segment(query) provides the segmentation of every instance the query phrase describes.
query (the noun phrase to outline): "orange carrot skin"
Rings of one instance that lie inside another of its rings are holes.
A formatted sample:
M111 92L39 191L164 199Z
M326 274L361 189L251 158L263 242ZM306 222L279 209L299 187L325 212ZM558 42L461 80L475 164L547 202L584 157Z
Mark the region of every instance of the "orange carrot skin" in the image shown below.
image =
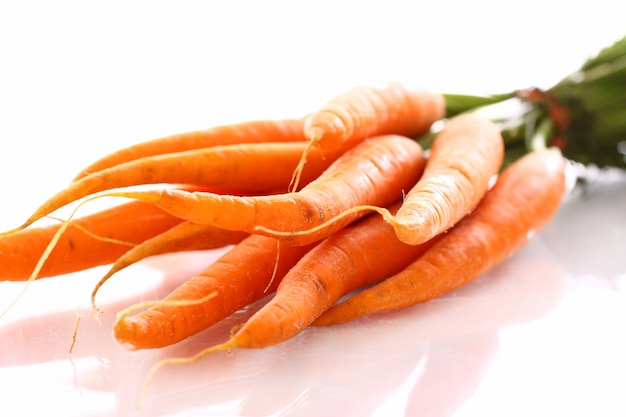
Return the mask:
M186 282L166 297L163 301L200 299L217 290L218 295L203 303L184 306L157 305L136 315L119 320L114 325L114 337L124 348L132 350L162 347L176 343L207 328L253 302L273 292L287 271L314 245L302 246L288 246L281 243L276 274L272 282L272 276L277 258L278 242L274 239L256 235L251 235L235 246L203 272Z
M445 115L445 101L442 95L422 89L409 89L399 83L391 83L383 88L365 86L356 88L339 95L306 118L304 128L305 136L319 147L330 148L347 141L357 141L373 136L388 134L395 134L413 137L427 132L431 125Z
M420 176L424 166L424 160L421 146L409 138L393 135L387 135L370 139L355 145L334 162L324 173L297 192L267 196L244 197L220 195L209 193L188 193L177 190L160 190L144 192L117 192L112 195L152 202L172 214L199 224L207 224L230 230L240 230L279 238L290 244L301 245L320 240L366 214L366 211L355 212L314 233L302 234L296 233L319 225L352 207L365 204L384 206L391 204L400 198L404 190L410 189ZM268 229L262 230L256 226L262 226ZM289 236L283 236L281 232L286 232Z
M143 142L116 151L94 162L82 170L76 175L75 180L113 166L134 160L150 156L181 152L208 147L248 143L305 141L303 130L303 119L286 119L284 120L258 120L229 125L218 126L203 130L182 133Z
M164 183L203 186L223 187L248 192L264 193L287 189L294 169L306 145L303 141L298 143L267 143L220 146L209 148L149 157L127 162L105 169L74 182L45 201L27 221L26 225L68 204L95 193L112 189L139 185ZM343 153L342 148L330 151L319 151L312 154L310 160L303 173L303 183L309 182L318 176L338 157Z
M278 287L274 298L251 317L236 335L238 347L249 348L262 348L288 340L303 330L341 297L361 287L369 285L400 271L427 250L437 239L421 245L407 245L398 240L392 227L380 216L372 215L331 235L306 254L285 276ZM399 204L390 210L395 211Z
M492 178L497 174L501 167L504 155L504 143L498 128L492 121L469 114L452 118L437 136L430 150L430 155L422 176L418 182L407 194L403 205L398 211L396 218L397 224L396 231L400 240L410 244L422 243L447 230L455 224L474 208L485 194Z
M506 169L475 210L447 233L416 261L401 272L333 307L320 316L312 325L323 326L346 322L370 314L403 308L435 298L468 283L506 259L525 244L557 211L565 191L565 161L558 151L551 149L528 154Z
M177 218L150 204L139 202L129 202L97 213L72 220L71 224L82 226L96 235L132 243L140 243L180 223L181 219ZM129 250L130 246L99 240L86 234L80 229L70 225L67 229L43 266L38 278L60 275L110 263ZM39 227L35 227L0 237L0 280L20 281L28 279L49 242L60 227L60 223Z

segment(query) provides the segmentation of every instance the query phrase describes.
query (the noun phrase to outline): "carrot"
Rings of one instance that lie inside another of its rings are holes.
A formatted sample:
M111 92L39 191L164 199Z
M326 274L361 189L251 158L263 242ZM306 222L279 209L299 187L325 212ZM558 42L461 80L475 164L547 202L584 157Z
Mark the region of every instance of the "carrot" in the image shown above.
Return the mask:
M289 246L279 243L274 239L256 235L251 235L235 246L199 275L186 282L161 301L156 302L152 307L133 316L128 315L143 305L139 304L119 313L114 326L114 338L125 348L131 350L162 347L173 344L201 331L238 310L274 291L280 280L288 271L313 245L299 246ZM206 301L197 304L192 301L208 297ZM276 264L278 250L280 255ZM217 296L210 296L216 292Z
M275 296L240 327L228 341L206 349L194 356L188 358L166 359L157 363L152 369L148 378L148 385L157 370L167 364L193 362L212 352L237 348L251 349L268 347L288 340L303 330L317 317L342 296L363 286L371 284L401 270L431 246L434 241L421 245L407 245L398 240L392 227L379 216L369 216L331 235L309 251L287 272L277 288ZM397 203L389 209L393 212L400 205ZM199 295L205 295L204 290Z
M431 148L429 159L421 179L406 195L404 203L392 220L388 219L395 228L399 239L406 243L413 244L422 243L447 230L455 224L475 207L485 194L493 177L499 172L504 156L504 143L498 128L492 121L469 114L454 117L435 139Z
M318 147L327 148L333 148L346 141L357 141L368 137L386 134L395 134L407 136L417 136L426 132L434 122L442 118L445 113L445 102L442 95L421 89L410 90L399 83L391 83L383 88L365 87L359 87L341 94L328 102L321 109L311 114L305 119L304 132L306 138Z
M98 192L119 188L140 185L164 183L177 184L187 184L233 188L249 191L266 192L287 189L293 170L306 144L301 143L268 143L218 146L210 148L148 157L124 163L100 171L72 183L43 203L24 224L6 234L26 227L43 217L66 205ZM316 153L305 174L307 182L318 176L344 151L339 149L330 152L321 151Z
M91 300L94 310L101 311L96 307L95 300L96 294L100 288L111 276L129 266L145 258L161 254L185 251L214 249L237 243L244 239L248 234L241 232L226 230L204 225L199 225L188 221L184 221L139 244L117 258L109 270L96 285L92 293Z
M261 348L283 342L299 333L341 297L361 287L369 285L401 270L417 258L433 244L435 239L422 245L407 245L398 240L393 229L379 216L371 216L329 236L309 252L289 271L278 286L275 297L249 319L228 342L213 349L248 348Z
M273 237L283 234L282 238L290 244L300 245L319 240L340 229L364 213L357 213L347 216L323 229L306 235L299 235L298 232L314 227L352 207L361 204L388 205L401 197L403 191L412 187L421 173L424 165L421 146L414 141L402 136L389 135L370 139L354 146L340 157L319 177L297 192L265 196L229 196L200 192L192 193L176 190L123 191L107 193L103 195L131 198L153 203L176 216L201 224L211 225L230 230L239 230Z
M294 173L293 188L295 189L311 148L331 149L349 143L354 143L369 137L390 134L416 137L426 132L434 122L442 118L445 113L445 101L442 95L422 89L409 89L399 83L391 83L382 88L363 86L345 92L332 99L315 112L306 117L304 125L304 134L309 141L309 145L305 151Z
M181 220L150 204L139 202L129 202L71 221L68 227L39 273L37 277L49 277L69 273L112 262L129 249L129 245L137 244L158 234L181 222ZM51 224L46 226L28 229L12 234L0 237L0 280L27 280L30 276L48 244L60 228L60 224Z
M551 149L529 153L504 171L494 186L487 194L476 209L435 243L427 252L402 271L338 304L325 312L312 325L325 326L344 322L379 312L398 309L427 301L453 290L471 281L500 263L525 244L554 215L560 204L565 191L565 160L558 151Z
M284 120L258 120L229 125L218 126L203 130L187 132L142 142L116 151L99 159L80 171L75 180L105 169L134 160L151 156L185 151L216 146L250 143L275 142L286 142L305 141L302 119L286 119Z

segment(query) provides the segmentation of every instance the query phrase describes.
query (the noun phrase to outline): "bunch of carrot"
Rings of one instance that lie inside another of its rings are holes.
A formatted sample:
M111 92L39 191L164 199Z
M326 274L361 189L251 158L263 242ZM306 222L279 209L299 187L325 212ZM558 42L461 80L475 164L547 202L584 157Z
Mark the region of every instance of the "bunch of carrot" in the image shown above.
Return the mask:
M97 289L116 272L144 258L162 253L233 246L219 259L162 300L142 303L119 313L113 331L115 339L126 349L158 348L176 343L210 326L269 293L276 295L223 343L206 349L188 362L215 350L238 348L260 348L283 342L310 326L325 326L423 302L460 287L500 263L523 245L555 214L565 192L565 160L557 149L533 150L503 170L505 142L496 123L468 112L446 118L446 97L426 90L413 90L396 83L380 88L362 87L343 93L303 119L249 122L177 135L141 143L108 155L82 170L68 186L44 202L20 227L0 235L0 279L28 281L106 264L114 264L92 293L94 309ZM34 223L67 205L103 197L118 196L132 201L83 218L70 219L53 226L35 227ZM420 142L438 121L444 122L426 153ZM338 300L353 292L357 294L338 304Z

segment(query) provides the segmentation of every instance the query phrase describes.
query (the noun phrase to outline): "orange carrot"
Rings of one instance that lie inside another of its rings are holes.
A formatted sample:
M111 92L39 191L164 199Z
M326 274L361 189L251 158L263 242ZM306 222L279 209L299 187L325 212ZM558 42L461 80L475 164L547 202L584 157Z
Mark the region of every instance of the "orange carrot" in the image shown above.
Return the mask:
M216 146L250 143L273 142L286 142L305 141L302 119L287 119L283 120L258 120L229 125L218 126L203 130L182 133L143 142L116 151L96 161L82 170L75 178L75 180L102 170L130 161L150 156L174 153Z
M139 202L130 202L101 211L72 221L41 270L37 277L49 277L77 271L111 262L130 249L128 245L119 244L122 241L137 244L158 234L181 222L181 220L150 204ZM46 247L59 228L59 223L28 229L12 234L0 237L0 280L25 280L29 278Z
M135 160L102 170L72 183L43 203L23 225L13 230L18 230L66 205L98 192L119 188L140 185L164 183L224 187L262 193L279 190L286 190L294 168L306 144L300 143L269 143L217 146L210 148L148 157ZM316 152L304 175L306 183L320 175L344 150L337 150Z
M305 255L285 276L278 287L275 296L246 322L229 341L221 345L211 348L210 351L235 348L262 348L288 340L304 329L341 297L361 287L369 285L401 270L421 255L434 243L435 239L422 245L407 245L398 240L392 227L379 216L370 216L331 235ZM391 210L395 210L400 204L396 204Z
M295 189L311 148L332 149L350 142L354 143L369 137L390 134L415 137L427 132L431 125L445 116L445 101L442 95L422 89L409 89L399 83L391 83L382 88L363 86L345 92L332 99L315 112L305 118L304 133L310 144L303 153L299 164L294 172L293 189Z
M560 204L565 191L565 161L558 151L552 149L531 153L523 157L504 171L494 186L486 195L476 209L435 243L427 252L402 271L338 304L321 315L313 324L319 326L341 323L374 313L402 308L429 300L451 291L471 281L500 263L525 244L554 215Z
M270 236L287 234L281 237L291 244L301 245L319 240L340 229L363 214L358 212L348 216L313 234L298 235L299 231L314 227L352 207L361 204L388 205L400 198L404 190L413 186L421 173L424 165L421 146L412 140L401 136L388 135L370 139L354 146L340 157L321 175L298 192L266 196L227 196L210 193L190 193L177 190L160 190L111 192L104 195L131 198L153 203L176 216L201 224L206 224L230 230L238 230Z
M346 210L337 216L307 231L299 232L299 238L328 229L334 222L343 222L345 218L362 211L375 211L382 215L394 228L399 239L408 244L420 244L449 229L475 207L487 191L491 179L495 177L502 164L504 152L504 144L498 128L493 122L474 115L467 114L454 117L435 138L423 175L405 196L403 205L394 216L383 208L372 205L359 205ZM275 230L273 236L277 237L289 235Z
M99 311L95 303L96 294L102 285L112 276L123 269L148 257L161 254L185 251L214 249L237 243L247 237L248 233L219 229L211 226L199 225L188 221L184 221L139 244L117 258L109 270L96 285L92 293L91 299L94 310Z
M235 246L204 271L175 290L162 301L133 316L128 315L142 306L138 305L119 313L114 326L114 338L125 348L131 350L162 347L173 344L201 331L238 310L274 291L283 276L313 245L301 246L289 246L279 243L274 239L256 235L251 235ZM201 303L192 302L209 296L208 300ZM214 293L218 294L214 297L209 297Z
M442 95L421 89L415 89L411 90L398 83L391 83L384 88L364 87L359 87L341 94L328 102L319 110L311 114L305 119L304 131L306 138L318 147L327 148L333 148L346 141L357 141L368 137L386 134L395 134L407 136L417 136L426 132L434 122L442 118L445 113L445 102Z
M240 327L236 328L236 333L226 342L210 347L191 357L160 360L151 370L144 391L144 400L152 378L163 365L193 362L212 352L237 348L264 348L287 340L306 328L312 321L342 296L358 288L375 282L402 269L431 246L436 239L423 245L407 245L397 239L393 230L380 216L370 216L351 225L331 235L309 251L289 270L278 286L275 296ZM399 206L398 202L389 210L393 211ZM185 323L179 323L180 327L185 328ZM205 295L206 291L200 291L199 295Z
M487 119L468 114L454 117L436 137L430 150L430 156L421 179L406 195L404 203L390 222L395 228L399 239L410 244L422 243L449 229L474 208L485 194L493 177L497 174L502 164L504 155L504 143L497 126Z

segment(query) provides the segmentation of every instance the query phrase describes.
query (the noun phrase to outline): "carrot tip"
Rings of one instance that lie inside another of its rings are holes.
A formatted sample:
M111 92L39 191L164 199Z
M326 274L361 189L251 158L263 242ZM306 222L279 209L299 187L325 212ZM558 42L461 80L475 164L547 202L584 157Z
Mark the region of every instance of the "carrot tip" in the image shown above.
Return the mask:
M32 222L27 222L25 223L12 229L2 232L0 232L0 237L3 237L20 231L24 229L29 226Z

